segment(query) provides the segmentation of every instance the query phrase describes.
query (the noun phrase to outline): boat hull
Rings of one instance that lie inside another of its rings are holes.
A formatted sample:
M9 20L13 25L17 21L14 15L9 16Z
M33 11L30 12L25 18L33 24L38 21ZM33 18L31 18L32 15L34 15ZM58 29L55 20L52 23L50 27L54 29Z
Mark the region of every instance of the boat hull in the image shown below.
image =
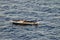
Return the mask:
M13 21L13 24L18 25L39 25L37 24L30 24L18 23L14 23Z
M13 24L18 25L38 25L40 23L32 21L27 21L21 20L19 21L11 21Z

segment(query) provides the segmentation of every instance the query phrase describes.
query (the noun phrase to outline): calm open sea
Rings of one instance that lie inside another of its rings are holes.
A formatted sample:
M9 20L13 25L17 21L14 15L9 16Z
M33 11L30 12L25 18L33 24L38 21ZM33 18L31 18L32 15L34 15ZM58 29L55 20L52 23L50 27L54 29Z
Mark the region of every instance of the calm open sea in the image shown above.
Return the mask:
M60 40L60 0L0 0L0 40ZM14 25L9 21L12 20L21 20L19 19L30 20L37 20L40 24L37 26L32 25L34 26L28 26Z

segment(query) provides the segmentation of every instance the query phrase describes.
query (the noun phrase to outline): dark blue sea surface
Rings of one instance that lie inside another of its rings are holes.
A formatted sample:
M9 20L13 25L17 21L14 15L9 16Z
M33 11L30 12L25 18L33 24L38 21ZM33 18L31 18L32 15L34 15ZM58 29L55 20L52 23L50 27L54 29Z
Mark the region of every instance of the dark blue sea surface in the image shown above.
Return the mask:
M60 0L0 0L0 40L60 40ZM37 20L40 24L38 26L32 25L33 26L28 25L28 26L17 25L13 25L11 22L11 20L22 20L20 19L26 20L30 20L28 21L33 20Z

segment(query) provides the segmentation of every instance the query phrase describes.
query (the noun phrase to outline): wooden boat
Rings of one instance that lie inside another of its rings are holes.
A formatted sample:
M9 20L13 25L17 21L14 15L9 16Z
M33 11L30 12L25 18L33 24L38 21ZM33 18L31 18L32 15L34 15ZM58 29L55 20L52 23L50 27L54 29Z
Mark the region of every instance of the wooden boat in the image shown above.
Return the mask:
M21 20L16 20L11 22L16 25L38 25L40 23L38 22L31 21Z

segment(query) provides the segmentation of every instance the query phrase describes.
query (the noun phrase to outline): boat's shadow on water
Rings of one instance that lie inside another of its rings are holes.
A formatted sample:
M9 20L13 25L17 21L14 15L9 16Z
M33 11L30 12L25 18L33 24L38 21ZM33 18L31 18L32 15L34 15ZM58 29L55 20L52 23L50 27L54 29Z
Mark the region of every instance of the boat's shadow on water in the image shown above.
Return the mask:
M37 31L38 27L38 25L21 25L11 24L10 27L15 28L18 30L27 31Z
M28 28L33 27L36 29L40 26L38 24L36 25L32 25L24 24L26 25L21 24L23 25L19 24L13 24L12 22L12 28L13 26L22 27L30 27Z

